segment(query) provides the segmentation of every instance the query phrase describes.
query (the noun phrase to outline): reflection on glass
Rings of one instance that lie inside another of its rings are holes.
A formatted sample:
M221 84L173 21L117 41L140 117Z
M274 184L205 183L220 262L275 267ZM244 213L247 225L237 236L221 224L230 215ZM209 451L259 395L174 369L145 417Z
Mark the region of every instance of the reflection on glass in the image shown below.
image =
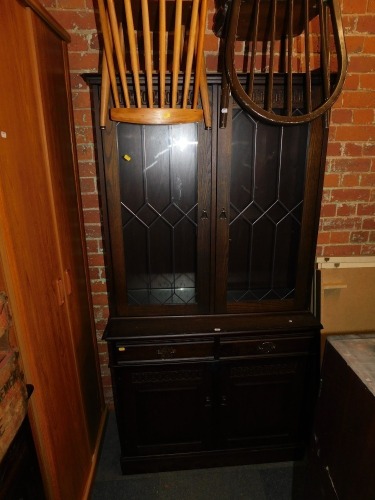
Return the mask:
M123 123L118 125L118 138L121 211L126 267L127 290L129 304L177 304L196 303L196 274L197 200L197 124L171 125L136 125Z
M297 262L297 256L299 248L305 177L308 125L301 125L290 127L278 127L257 122L241 110L233 110L232 156L230 196L230 248L229 252L227 293L229 302L272 300L292 298L295 290Z

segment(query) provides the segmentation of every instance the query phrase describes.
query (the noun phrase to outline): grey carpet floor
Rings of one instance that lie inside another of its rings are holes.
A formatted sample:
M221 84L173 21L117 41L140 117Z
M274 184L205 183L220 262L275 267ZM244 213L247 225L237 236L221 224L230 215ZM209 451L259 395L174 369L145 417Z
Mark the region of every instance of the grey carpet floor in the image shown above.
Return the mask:
M303 464L291 462L286 462L271 464L263 464L157 473L130 475L125 476L121 474L120 463L120 450L114 413L110 413L108 420L102 451L90 500L220 500L235 500L239 499L254 500L304 500L300 493L303 483Z

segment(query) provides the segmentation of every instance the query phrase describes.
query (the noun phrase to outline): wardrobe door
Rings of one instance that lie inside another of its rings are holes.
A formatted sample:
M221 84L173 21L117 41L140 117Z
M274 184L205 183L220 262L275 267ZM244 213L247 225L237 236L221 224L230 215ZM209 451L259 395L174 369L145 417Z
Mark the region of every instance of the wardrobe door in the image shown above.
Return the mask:
M0 92L2 99L0 110L0 153L1 171L0 194L0 251L6 277L17 337L27 381L36 388L30 403L32 426L48 497L56 499L81 498L84 494L92 463L92 453L89 445L73 344L71 340L69 319L64 288L64 269L61 265L59 241L56 236L56 225L49 173L50 159L47 144L46 129L40 90L33 22L34 11L14 0L11 7L0 1L0 65L1 69ZM48 99L48 89L44 90L43 99ZM56 61L50 71L56 71Z
M87 426L91 450L95 448L103 405L101 394L99 375L100 371L97 362L97 353L91 312L89 292L85 272L87 268L81 233L81 214L80 197L77 192L78 178L72 123L69 78L67 62L67 45L38 17L34 17L33 21L41 102L42 101L48 164L47 178L51 184L51 191L61 264L70 329L70 339L77 366L78 379Z

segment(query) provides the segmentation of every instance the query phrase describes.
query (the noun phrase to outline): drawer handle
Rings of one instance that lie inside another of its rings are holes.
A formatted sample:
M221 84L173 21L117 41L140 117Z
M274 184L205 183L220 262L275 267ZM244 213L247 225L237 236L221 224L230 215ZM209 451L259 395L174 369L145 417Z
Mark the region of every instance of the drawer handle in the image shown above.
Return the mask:
M65 286L67 295L71 295L72 293L71 274L71 273L70 269L66 269L64 272L65 282Z
M262 353L267 354L275 350L276 348L276 347L275 343L268 341L266 341L259 344L258 343L257 350Z
M55 281L57 296L57 302L59 306L60 306L64 305L65 301L65 299L64 286L61 278L59 278Z
M159 348L157 351L158 356L162 359L168 359L173 358L176 353L176 349L168 347L161 347L163 348Z

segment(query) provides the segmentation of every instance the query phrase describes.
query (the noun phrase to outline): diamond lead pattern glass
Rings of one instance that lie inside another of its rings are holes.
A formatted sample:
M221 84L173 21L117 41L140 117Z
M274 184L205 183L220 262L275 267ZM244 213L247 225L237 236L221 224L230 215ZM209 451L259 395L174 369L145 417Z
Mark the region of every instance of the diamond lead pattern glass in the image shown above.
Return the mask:
M308 125L276 127L255 121L242 110L237 109L233 111L232 134L232 154L230 198L230 238L227 297L229 302L272 300L292 298L295 290L297 266L297 258L300 240L306 163L299 160L306 157L308 134Z
M197 124L170 125L136 125L123 123L118 125L118 150L119 148L121 215L125 255L128 299L129 304L196 304L196 269L197 253L196 249L197 227Z

